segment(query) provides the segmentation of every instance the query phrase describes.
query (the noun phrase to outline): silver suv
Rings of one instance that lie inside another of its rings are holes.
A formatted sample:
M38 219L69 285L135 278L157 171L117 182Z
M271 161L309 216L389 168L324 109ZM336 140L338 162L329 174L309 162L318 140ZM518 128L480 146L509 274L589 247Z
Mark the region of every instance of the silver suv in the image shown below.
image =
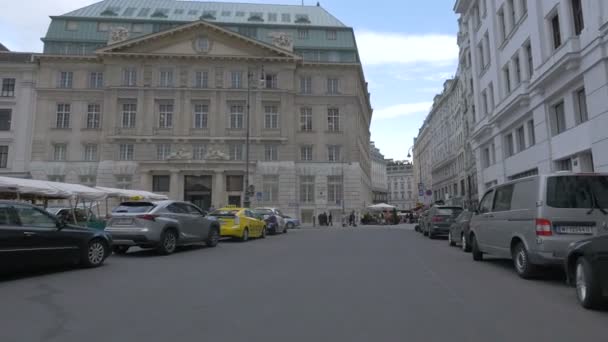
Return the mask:
M105 230L111 234L114 241L114 252L119 254L126 253L131 246L138 246L142 248L155 248L161 254L170 254L174 252L177 246L193 244L203 242L210 247L215 247L218 243L220 236L220 227L219 222L205 218L204 212L196 206L190 203L166 200L168 201L148 202L134 201L122 203L112 210L112 217L108 220Z
M484 254L513 259L516 272L523 278L532 277L539 266L550 265L562 265L569 245L573 242L593 236L608 234L608 174L582 174L558 172L552 174L529 177L506 183L488 190L483 196L478 209L471 220L469 238L474 260L481 261Z

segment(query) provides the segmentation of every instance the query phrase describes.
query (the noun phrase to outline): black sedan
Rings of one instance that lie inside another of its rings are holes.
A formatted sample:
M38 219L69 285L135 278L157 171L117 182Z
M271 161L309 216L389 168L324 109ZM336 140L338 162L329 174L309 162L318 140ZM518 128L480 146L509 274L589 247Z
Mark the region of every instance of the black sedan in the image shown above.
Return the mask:
M608 293L608 235L605 235L579 241L572 244L569 249L565 263L568 283L575 286L578 300L583 307L590 309L597 308L605 303L606 298L602 295Z
M77 263L87 267L96 267L102 265L104 261L111 253L111 237L105 232L82 227L68 225L40 208L29 204L11 201L0 201L0 273L30 266Z

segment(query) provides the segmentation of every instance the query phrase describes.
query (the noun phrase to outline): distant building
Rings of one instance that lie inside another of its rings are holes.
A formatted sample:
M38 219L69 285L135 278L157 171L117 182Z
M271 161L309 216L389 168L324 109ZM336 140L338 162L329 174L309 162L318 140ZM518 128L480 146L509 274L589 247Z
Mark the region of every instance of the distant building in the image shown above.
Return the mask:
M416 207L417 200L413 166L409 161L394 161L389 159L387 166L388 194L388 204L395 206L399 210L408 210Z
M380 151L375 145L372 141L370 145L371 173L372 177L372 199L374 204L383 203L388 203L388 194L387 171L387 162L384 157L384 156Z
M9 50L9 49L5 47L1 42L0 45L0 52L8 52Z

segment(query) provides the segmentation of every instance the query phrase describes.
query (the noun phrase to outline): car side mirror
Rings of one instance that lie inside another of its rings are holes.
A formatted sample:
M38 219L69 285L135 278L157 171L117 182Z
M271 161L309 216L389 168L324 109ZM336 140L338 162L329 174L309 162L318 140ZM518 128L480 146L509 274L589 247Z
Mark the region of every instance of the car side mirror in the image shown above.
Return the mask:
M67 222L65 219L66 218L58 218L56 222L56 225L59 230L60 230L66 227L68 223Z

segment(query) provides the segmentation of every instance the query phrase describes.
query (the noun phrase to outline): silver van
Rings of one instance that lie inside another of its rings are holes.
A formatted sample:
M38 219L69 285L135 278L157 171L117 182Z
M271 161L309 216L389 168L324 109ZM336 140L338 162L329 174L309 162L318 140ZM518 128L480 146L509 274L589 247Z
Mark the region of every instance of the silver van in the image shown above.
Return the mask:
M579 174L567 172L559 172L551 174L528 177L502 184L486 191L470 223L469 241L471 245L473 260L481 261L484 254L513 259L516 272L523 278L530 278L535 274L539 266L562 265L569 245L573 242L593 236L608 234L608 174Z

